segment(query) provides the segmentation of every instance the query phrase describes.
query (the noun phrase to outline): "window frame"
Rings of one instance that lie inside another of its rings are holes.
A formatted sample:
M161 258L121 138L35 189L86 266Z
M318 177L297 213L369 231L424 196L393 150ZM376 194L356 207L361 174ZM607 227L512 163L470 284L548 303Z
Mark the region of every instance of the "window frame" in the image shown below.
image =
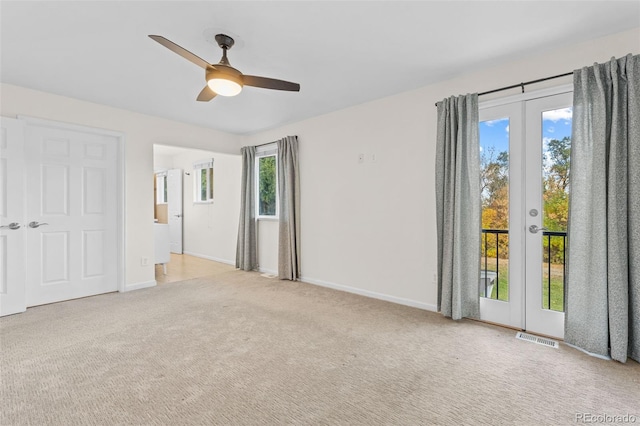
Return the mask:
M255 210L256 220L279 220L279 195L278 165L278 160L277 149L268 149L260 152L256 152L255 159ZM260 213L260 159L274 156L275 162L275 215L265 215Z
M214 200L214 189L215 185L214 174L214 158L195 162L193 168L193 204L211 204ZM207 187L206 190L207 198L202 200L202 171L207 169L206 176L206 183Z

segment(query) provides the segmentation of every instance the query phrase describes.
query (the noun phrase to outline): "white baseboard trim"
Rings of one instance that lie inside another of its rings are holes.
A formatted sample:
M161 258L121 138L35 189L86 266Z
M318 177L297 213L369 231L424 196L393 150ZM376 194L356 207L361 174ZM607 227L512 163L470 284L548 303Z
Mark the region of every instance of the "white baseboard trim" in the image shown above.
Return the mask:
M125 285L124 292L125 292L147 288L156 286L157 284L156 280L149 280L151 281L142 282L127 284Z
M206 255L191 252L183 251L183 254L191 256L205 259L235 266L235 261L225 260L227 259L222 259Z
M602 355L590 352L584 349L569 343L565 342L562 342L566 345L570 347L578 350L590 356L598 358L605 360L611 361L612 359L610 356Z
M370 291L344 285L332 283L308 277L301 277L300 281L311 284L333 289L347 292L394 303L430 311L437 312L437 307L438 306L412 300Z
M277 278L278 274L277 270L272 270L264 268L259 267L257 271L261 273L275 275Z

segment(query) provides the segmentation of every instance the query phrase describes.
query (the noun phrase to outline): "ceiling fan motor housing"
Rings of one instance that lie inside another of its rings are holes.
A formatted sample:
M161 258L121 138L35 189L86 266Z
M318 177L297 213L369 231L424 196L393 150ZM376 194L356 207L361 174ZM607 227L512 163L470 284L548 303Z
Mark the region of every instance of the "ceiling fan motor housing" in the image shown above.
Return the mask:
M230 66L220 64L216 64L215 68L211 67L207 68L205 78L207 82L212 79L216 78L220 78L232 81L238 84L242 87L244 85L242 77L242 73L236 69Z
M240 93L245 85L254 87L277 90L292 91L300 92L300 84L264 77L248 75L244 75L238 70L231 66L227 58L227 52L234 44L233 38L221 33L215 36L216 41L223 51L222 57L217 65L211 64L198 56L160 35L149 35L149 37L163 46L205 70L205 79L207 83L198 96L196 100L205 102L209 101L218 95L227 96L234 96Z

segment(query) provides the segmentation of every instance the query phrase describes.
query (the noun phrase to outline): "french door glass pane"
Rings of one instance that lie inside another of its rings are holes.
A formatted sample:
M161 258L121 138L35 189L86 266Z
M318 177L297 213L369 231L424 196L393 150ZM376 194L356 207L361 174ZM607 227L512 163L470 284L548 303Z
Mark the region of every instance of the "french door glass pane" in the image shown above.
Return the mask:
M508 274L509 250L509 124L509 117L479 122L481 170L482 235L481 244L481 277L479 285L480 296L505 301L509 301L509 279Z
M572 107L554 110L542 112L542 145L543 153L542 157L543 195L543 226L547 230L543 231L542 246L543 254L542 295L542 308L564 312L566 235L568 214L571 135Z

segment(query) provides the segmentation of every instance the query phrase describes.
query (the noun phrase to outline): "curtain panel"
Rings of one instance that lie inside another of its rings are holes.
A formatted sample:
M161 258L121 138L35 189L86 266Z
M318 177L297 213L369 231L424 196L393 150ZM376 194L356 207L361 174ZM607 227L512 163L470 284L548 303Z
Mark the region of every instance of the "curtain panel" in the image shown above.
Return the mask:
M255 199L255 146L248 146L241 149L242 159L241 202L236 257L236 268L248 271L256 270L258 267L257 252L257 233Z
M640 362L640 55L628 56L574 71L574 101L568 234L568 254L565 329L565 341L592 353L607 356L622 362L629 357Z
M446 98L438 103L436 162L436 195L438 258L438 309L444 315L457 320L464 317L479 318L479 296L481 227L479 132L478 94Z
M298 148L297 136L289 136L277 141L278 153L277 169L278 177L279 223L278 268L278 275L280 279L295 280L300 279L300 194Z

